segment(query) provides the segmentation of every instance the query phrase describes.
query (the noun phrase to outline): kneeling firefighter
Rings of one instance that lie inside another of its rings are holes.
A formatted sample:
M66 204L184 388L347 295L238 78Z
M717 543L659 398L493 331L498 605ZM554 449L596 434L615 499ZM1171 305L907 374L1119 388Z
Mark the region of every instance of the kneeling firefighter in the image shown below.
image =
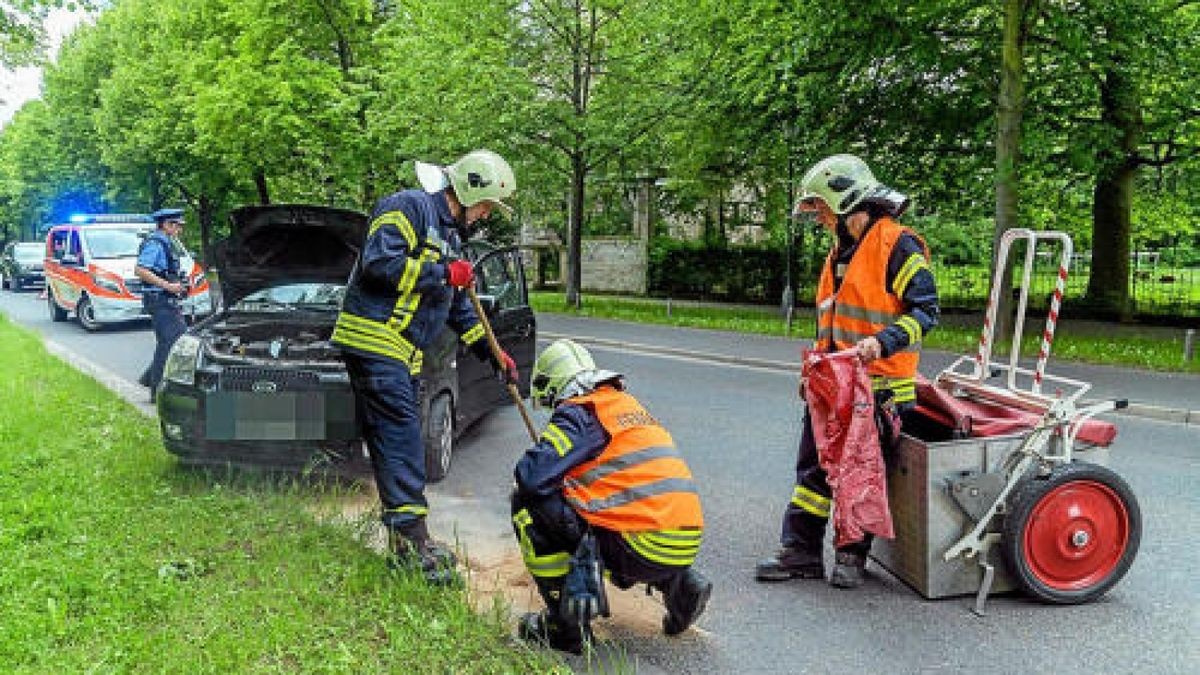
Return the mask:
M516 486L512 498L513 523L523 558L547 606L543 612L526 614L519 623L520 637L577 654L591 638L590 619L608 614L601 569L618 588L627 589L640 582L662 593L667 611L662 628L668 636L683 632L704 612L713 584L692 568L702 540L703 520L700 502L690 471L667 431L626 390L622 374L598 369L588 351L570 340L558 340L547 347L536 360L532 375L532 397L536 406L553 407L552 417L535 445L520 458L514 472Z

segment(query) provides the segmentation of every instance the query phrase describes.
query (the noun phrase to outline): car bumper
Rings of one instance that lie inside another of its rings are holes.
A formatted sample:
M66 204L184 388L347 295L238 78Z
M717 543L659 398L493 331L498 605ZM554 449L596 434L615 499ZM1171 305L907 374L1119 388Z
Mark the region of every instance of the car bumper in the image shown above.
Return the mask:
M149 318L149 314L145 312L141 298L108 298L96 296L91 298L95 320L101 323L115 323ZM211 296L207 290L184 299L180 304L182 313L186 316L203 316L212 313Z
M371 474L354 415L353 396L347 384L344 390L308 392L303 396L290 396L288 392L261 395L253 392L211 392L165 380L156 398L163 441L166 450L190 464L249 466L290 471L317 471L357 477Z
M24 272L14 275L11 280L14 285L22 287L43 286L45 282L44 274L38 270L34 272Z

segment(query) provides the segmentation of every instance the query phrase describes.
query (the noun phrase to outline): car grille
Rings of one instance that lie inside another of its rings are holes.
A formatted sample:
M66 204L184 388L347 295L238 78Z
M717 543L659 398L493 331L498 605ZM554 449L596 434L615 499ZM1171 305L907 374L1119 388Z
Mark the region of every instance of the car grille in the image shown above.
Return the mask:
M270 369L242 366L226 367L220 376L220 388L226 391L239 391L267 393L278 392L313 391L320 388L320 378L315 372Z

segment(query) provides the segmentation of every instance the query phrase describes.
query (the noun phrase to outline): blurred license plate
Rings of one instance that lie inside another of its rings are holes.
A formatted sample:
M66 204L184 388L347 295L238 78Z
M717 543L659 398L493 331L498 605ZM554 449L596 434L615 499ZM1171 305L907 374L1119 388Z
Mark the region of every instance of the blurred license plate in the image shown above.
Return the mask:
M206 437L211 440L322 440L354 437L353 399L351 393L305 392L285 392L269 393L247 392L215 392L208 395L206 401Z

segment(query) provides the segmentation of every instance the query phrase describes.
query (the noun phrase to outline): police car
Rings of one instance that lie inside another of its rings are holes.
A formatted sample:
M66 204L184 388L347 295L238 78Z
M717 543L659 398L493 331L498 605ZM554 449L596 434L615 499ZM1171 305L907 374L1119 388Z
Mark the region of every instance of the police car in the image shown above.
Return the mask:
M52 226L46 234L44 269L49 314L53 321L66 321L69 312L74 312L81 326L90 331L96 331L108 324L148 318L142 307L142 283L134 274L140 243L156 228L152 218L142 214L83 214L70 217L71 222ZM184 316L200 316L212 313L210 286L202 267L181 246L180 253L181 269L187 273L190 290L182 302Z

